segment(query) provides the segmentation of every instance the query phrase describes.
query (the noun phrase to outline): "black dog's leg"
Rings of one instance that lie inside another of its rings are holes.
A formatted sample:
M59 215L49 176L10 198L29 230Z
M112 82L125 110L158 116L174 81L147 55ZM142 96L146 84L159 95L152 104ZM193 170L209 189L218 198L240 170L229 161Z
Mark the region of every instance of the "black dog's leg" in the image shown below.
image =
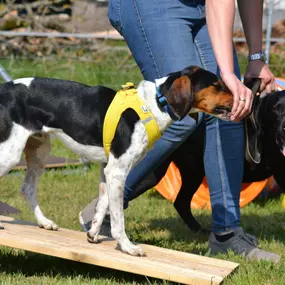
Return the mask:
M204 230L199 223L194 217L191 211L191 209L190 204L193 197L193 196L201 183L203 179L203 175L202 177L198 177L198 175L193 179L189 179L191 180L190 182L186 181L184 177L181 188L178 194L174 203L174 207L185 223L189 228L191 230L195 232L201 231L205 231Z
M190 204L195 193L198 189L203 179L205 174L203 160L204 130L205 132L204 124L200 124L195 131L193 135L189 137L173 155L173 160L176 165L179 169L181 174L182 180L182 185L180 190L174 203L174 206L177 211L190 230L197 232L198 231L208 231L201 228L201 226L192 214Z
M182 185L174 203L174 206L178 213L189 228L191 230L196 232L201 230L204 231L192 214L190 204L193 196L201 184L205 174L204 172L203 157L204 133L204 125L200 124L195 131L195 133L190 137L175 151L152 172L134 189L133 194L130 198L130 200L134 199L159 183L159 182L164 176L171 161L175 163L181 174L182 180Z
M279 186L284 193L285 190L285 177L284 173L285 165L285 158L279 149L279 147L275 144L273 144L274 140L272 139L267 138L267 140L265 146L268 153L266 153L267 159L268 157L269 168L274 178Z
M285 158L283 158L283 163L278 163L273 166L271 166L272 170L273 176L278 185L282 191L283 192L285 192L285 177L284 172L285 162Z
M148 190L156 186L165 174L170 163L173 160L180 171L182 179L182 185L174 203L174 207L189 229L195 232L203 230L198 222L194 217L191 211L190 204L193 196L202 182L204 176L203 163L203 159L194 159L194 157L186 152L185 147L182 146L182 149L178 149L155 170L151 173L134 189L133 194L129 199L132 200L139 196ZM187 142L183 143L188 146ZM187 151L189 152L189 148Z
M191 149L192 144L188 139L184 144L176 153L174 160L174 162L179 169L181 174L182 180L182 185L180 190L174 203L174 206L177 211L190 230L197 232L198 231L203 230L198 222L194 217L191 211L190 203L195 193L201 184L204 177L203 152L203 143L200 149Z

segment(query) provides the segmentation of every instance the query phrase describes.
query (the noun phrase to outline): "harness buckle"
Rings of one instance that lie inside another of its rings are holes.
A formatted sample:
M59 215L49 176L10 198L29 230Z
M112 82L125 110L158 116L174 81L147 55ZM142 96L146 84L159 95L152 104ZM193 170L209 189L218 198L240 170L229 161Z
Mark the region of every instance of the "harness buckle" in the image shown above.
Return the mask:
M127 82L123 85L121 85L122 89L123 90L127 90L134 89L135 85L135 84L131 82Z

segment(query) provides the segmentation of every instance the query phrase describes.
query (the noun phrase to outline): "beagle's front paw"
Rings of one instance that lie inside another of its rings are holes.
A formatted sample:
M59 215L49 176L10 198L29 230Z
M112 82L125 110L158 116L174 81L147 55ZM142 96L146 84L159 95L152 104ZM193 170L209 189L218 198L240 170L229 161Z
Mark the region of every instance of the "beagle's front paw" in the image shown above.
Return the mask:
M127 242L123 242L120 246L122 251L133 256L146 256L146 254L145 254L140 246L137 246L130 242L131 241L125 241Z
M45 228L43 229L57 231L59 228L59 226L52 221L47 219L43 220L45 221L38 221L38 224L40 228Z

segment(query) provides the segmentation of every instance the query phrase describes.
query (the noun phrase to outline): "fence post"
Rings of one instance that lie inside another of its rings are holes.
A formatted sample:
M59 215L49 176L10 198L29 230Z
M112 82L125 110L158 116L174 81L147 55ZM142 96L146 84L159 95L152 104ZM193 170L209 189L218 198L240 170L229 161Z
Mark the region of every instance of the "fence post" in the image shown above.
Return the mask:
M271 40L272 24L272 20L273 4L273 0L269 0L268 7L267 23L266 38L266 46L265 53L267 58L267 62L265 63L269 64L270 60L270 52Z

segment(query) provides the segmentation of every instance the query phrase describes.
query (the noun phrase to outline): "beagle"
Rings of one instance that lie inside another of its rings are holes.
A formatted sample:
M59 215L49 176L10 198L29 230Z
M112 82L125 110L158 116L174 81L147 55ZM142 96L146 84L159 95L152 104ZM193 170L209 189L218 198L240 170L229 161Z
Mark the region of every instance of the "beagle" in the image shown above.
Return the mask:
M128 174L138 161L146 154L148 146L148 137L144 124L136 112L130 108L126 109L121 115L107 156L103 146L103 126L106 113L116 94L115 90L102 86L89 86L71 81L46 78L22 78L0 85L0 176L4 175L16 165L24 152L27 162L26 174L20 191L34 213L39 226L49 230L57 230L58 226L44 215L39 207L36 194L38 181L50 151L50 133L60 139L72 151L89 160L101 162L101 171L99 189L99 199L91 228L87 234L89 241L96 242L102 221L109 206L111 216L112 236L117 240L122 251L132 255L143 255L141 248L131 243L125 232L123 208L123 194L124 184ZM189 66L183 70L172 74L155 82L143 81L138 85L137 94L152 114L158 126L161 134L174 120L179 120L191 113L205 112L225 120L229 118L233 102L233 96L217 76L205 70L195 66Z

